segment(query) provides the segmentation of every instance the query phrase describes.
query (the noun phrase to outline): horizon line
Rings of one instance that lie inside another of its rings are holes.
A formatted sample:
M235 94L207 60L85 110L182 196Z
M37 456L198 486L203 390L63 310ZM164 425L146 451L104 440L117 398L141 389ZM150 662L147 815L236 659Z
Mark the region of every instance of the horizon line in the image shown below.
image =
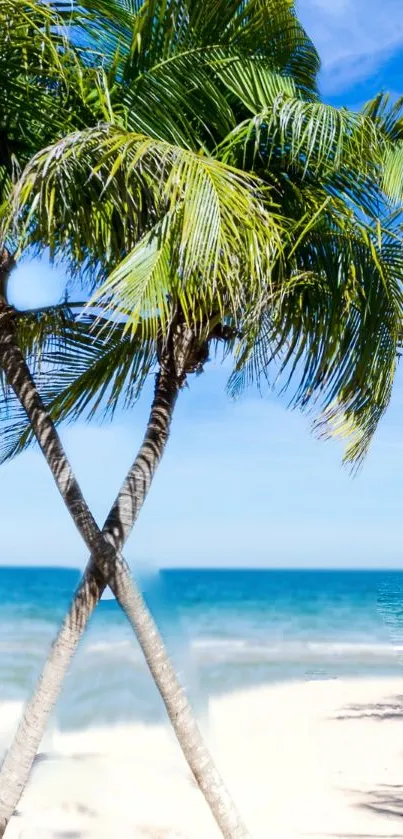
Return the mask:
M200 573L217 572L221 573L234 572L333 572L403 572L403 563L401 567L385 566L330 566L326 567L320 566L243 566L236 565L232 566L164 566L160 567L143 565L134 570L141 572L147 571L157 572L191 572ZM0 564L0 570L19 570L56 571L66 571L80 574L84 573L84 568L61 565L25 564Z

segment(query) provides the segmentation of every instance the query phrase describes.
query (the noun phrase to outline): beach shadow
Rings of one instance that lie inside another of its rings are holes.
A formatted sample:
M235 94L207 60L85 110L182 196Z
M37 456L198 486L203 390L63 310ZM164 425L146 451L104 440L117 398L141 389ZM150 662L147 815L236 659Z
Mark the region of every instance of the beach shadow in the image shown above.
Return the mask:
M53 834L53 839L82 839L86 835L80 831L76 831L59 831Z
M345 706L333 719L342 721L345 720L371 719L380 721L403 718L403 695L396 695L398 696L388 698L383 702L376 703L354 704Z
M389 818L393 817L403 819L403 785L392 785L382 784L378 790L373 792L368 795L368 800L357 806L361 809Z

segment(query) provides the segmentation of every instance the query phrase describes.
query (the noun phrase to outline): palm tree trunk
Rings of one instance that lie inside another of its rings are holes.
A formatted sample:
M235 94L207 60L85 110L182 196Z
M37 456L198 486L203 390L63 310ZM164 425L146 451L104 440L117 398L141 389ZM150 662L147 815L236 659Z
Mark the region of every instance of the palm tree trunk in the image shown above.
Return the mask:
M204 741L189 702L175 672L155 623L145 604L140 592L126 587L126 581L122 580L117 597L135 631L144 655L166 708L167 712L183 754L220 830L224 839L250 839L250 835L227 790Z
M83 631L93 610L99 601L105 586L104 579L93 569L85 574L75 595L73 602L53 645L34 693L26 707L10 748L6 754L0 772L0 837L2 837L23 793L31 771L33 763L42 739L49 716L60 692L61 687Z
M0 295L0 365L6 376L7 380L27 414L40 447L46 459L58 488L75 524L91 553L97 556L97 562L112 567L115 554L112 545L107 544L85 501L52 421L43 404L24 358L19 348L16 336L14 320L14 311Z
M121 607L131 623L166 709L180 746L195 779L225 839L248 839L249 834L229 794L206 746L184 690L179 681L153 618L146 605L140 591L132 583L131 579L121 575L117 584L109 583ZM105 531L116 548L120 548L129 535L150 485L152 476L161 457L161 436L164 434L163 449L167 441L173 405L182 383L168 363L167 368L162 367L157 377L156 393L147 434L141 450L123 485L118 497L106 521Z
M109 581L115 590L127 589L132 585L129 571L124 561L115 554L122 546L137 518L169 436L169 428L178 392L178 388L167 387L166 378L158 374L154 398L144 441L106 522L103 533L109 540L115 563L106 575L104 562L101 572L97 564L97 554L93 553L65 618L53 645L34 693L25 710L10 748L5 757L0 772L0 836L1 838L24 790L51 711L59 695L63 681L84 630ZM31 376L18 347L12 347L12 340L0 313L0 364L8 375L8 379L27 412L33 403L38 411L39 394L31 392L34 387ZM51 422L43 407L36 418L36 425L46 429L47 442L42 448L48 460L49 439L53 440L51 468L53 472L58 463L56 453L61 444ZM60 467L56 483L64 498L64 486L60 486L62 471ZM22 392L23 368L25 367L24 396ZM80 491L76 490L73 501L80 497ZM71 501L71 474L68 492ZM112 527L110 534L107 527L110 519ZM134 498L130 504L129 490ZM82 505L75 507L82 513ZM49 432L49 422L53 430ZM131 518L129 522L129 503Z
M183 690L179 683L156 626L137 587L133 584L126 564L117 551L119 544L129 533L148 489L166 443L173 409L181 383L176 376L173 383L168 371L160 370L150 423L143 446L111 512L106 533L101 533L86 504L52 422L42 402L17 343L13 323L13 313L2 299L0 303L0 363L10 384L27 413L40 446L51 469L57 485L76 524L92 554L89 566L46 664L35 695L28 706L13 743L6 756L0 775L0 837L4 835L5 829L23 791L51 709L59 693L62 681L90 615L108 582L136 633L189 766L225 839L247 839L248 833L239 816L204 743Z

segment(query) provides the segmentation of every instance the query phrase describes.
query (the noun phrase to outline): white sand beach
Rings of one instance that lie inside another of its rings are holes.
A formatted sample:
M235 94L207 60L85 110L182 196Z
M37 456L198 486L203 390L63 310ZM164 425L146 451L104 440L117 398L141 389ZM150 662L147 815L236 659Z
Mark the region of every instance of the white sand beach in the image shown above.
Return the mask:
M207 735L215 756L255 839L332 839L378 839L403 837L403 679L333 680L267 686L222 697L211 702ZM175 741L167 728L134 725L68 734L55 731L47 735L31 781L7 833L8 839L108 839L217 839L219 834L187 770ZM10 729L19 708L12 703L3 707L1 730Z

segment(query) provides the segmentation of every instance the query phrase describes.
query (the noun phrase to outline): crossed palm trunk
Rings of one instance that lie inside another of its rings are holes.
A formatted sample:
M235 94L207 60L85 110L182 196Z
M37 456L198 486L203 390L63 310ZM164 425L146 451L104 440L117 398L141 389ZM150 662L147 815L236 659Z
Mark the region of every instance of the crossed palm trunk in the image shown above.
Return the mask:
M4 832L24 789L51 710L57 699L65 675L86 625L108 584L133 627L165 706L186 760L225 839L248 839L249 835L224 784L203 740L184 691L178 680L158 630L120 552L135 522L148 491L167 442L172 415L179 392L186 378L185 368L173 370L171 358L161 358L160 369L156 379L155 393L144 441L101 532L84 499L52 421L42 401L17 342L14 324L14 311L0 296L0 364L10 385L27 413L37 440L51 470L57 486L74 521L91 554L90 559L71 606L52 648L34 694L27 706L0 772L0 838Z

